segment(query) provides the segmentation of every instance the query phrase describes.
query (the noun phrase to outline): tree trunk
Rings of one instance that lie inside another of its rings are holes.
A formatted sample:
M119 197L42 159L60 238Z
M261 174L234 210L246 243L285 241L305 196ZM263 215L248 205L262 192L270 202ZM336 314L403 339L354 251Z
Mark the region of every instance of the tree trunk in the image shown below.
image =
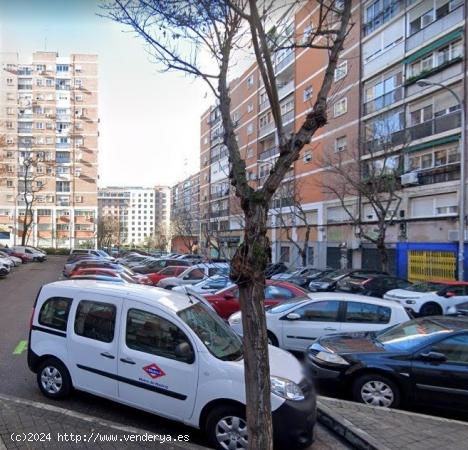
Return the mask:
M377 244L377 248L380 254L381 265L382 269L380 269L384 272L389 272L389 262L387 249L385 244L382 240Z
M265 267L271 259L271 249L269 240L267 236L267 204L247 201L243 206L246 220L244 232L244 241L234 255L231 266L231 276L237 283L239 287L239 295L242 314L246 394L248 435L249 449L256 450L272 450L272 430L269 363L268 354L268 340L264 305Z
M301 255L302 265L303 267L307 266L307 250L308 248L307 243L304 248L301 251Z

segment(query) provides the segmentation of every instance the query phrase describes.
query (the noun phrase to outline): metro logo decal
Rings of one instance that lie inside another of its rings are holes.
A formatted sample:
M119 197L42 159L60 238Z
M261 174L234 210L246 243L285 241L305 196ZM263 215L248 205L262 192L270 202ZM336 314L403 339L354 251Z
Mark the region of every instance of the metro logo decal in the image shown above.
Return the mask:
M153 363L147 366L143 367L143 370L153 379L154 379L165 376L166 375L164 371L157 365Z

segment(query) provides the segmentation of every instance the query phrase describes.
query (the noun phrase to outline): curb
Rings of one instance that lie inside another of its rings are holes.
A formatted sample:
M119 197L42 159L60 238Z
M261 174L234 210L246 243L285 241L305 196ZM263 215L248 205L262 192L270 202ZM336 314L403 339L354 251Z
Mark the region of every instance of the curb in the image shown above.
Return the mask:
M36 408L57 413L95 425L99 425L103 427L110 428L124 433L141 435L152 434L156 435L159 433L131 426L129 426L97 417L77 412L45 403L24 399L4 394L0 394L0 400ZM159 444L166 445L166 447L160 447L169 450L209 450L209 448L194 444L183 442L167 442ZM0 450L7 450L7 448L0 434Z
M373 437L363 430L356 426L348 420L324 404L318 398L317 403L317 421L341 437L358 450L390 450L388 447L380 443Z

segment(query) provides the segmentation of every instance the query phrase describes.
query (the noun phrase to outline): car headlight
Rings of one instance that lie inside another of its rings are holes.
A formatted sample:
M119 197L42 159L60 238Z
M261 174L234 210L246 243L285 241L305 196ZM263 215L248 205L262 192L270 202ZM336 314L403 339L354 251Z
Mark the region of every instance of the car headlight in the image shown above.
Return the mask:
M241 314L240 312L236 312L230 316L228 320L229 324L237 324L241 323Z
M329 363L343 365L349 365L349 364L345 359L338 355L334 353L325 352L323 351L319 351L315 356L316 359Z
M279 377L271 376L271 392L278 396L287 400L301 401L305 398L303 393L300 387L295 383L287 379Z

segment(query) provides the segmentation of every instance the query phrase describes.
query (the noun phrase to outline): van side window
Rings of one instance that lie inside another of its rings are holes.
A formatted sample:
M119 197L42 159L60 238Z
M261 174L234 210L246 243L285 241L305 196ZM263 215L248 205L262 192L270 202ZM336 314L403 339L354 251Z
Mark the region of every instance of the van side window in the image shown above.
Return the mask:
M186 359L176 356L176 347L182 343L187 343L191 346L190 342L185 333L174 324L154 314L135 309L130 309L127 316L126 337L126 345L131 349L160 356L166 358L187 362Z
M109 343L113 341L114 335L116 312L116 307L111 304L85 300L81 300L77 309L74 328L76 334L87 338Z
M62 331L66 331L69 312L72 301L72 298L56 297L52 297L45 301L40 311L38 322L42 325Z

